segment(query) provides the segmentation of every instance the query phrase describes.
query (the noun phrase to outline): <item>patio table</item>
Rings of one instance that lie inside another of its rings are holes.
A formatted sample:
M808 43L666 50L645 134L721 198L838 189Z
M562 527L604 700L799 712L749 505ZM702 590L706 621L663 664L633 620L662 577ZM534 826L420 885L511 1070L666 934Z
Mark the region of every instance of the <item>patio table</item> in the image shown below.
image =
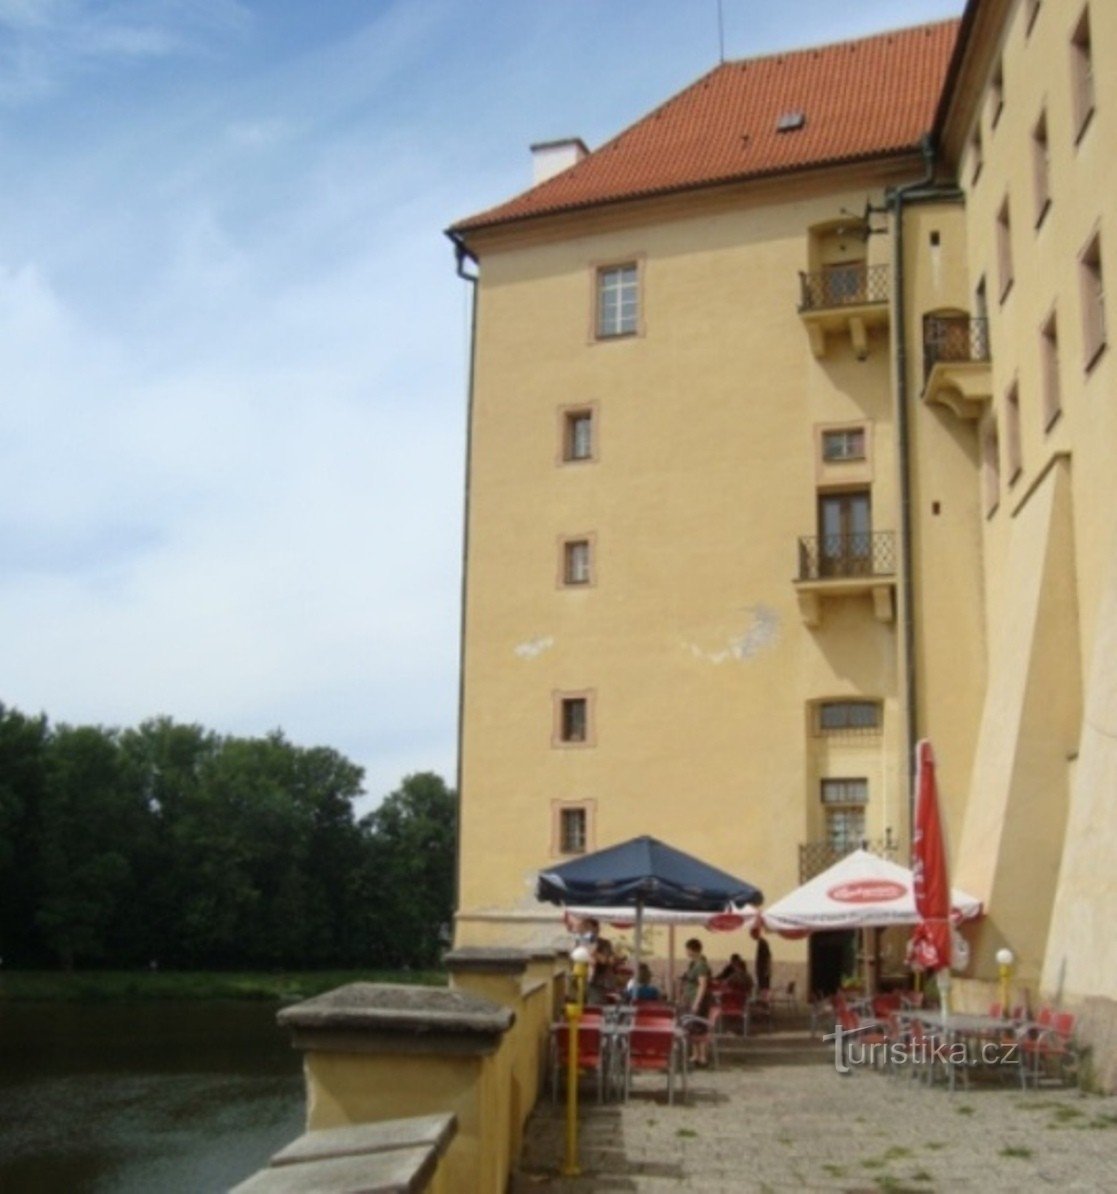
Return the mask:
M946 1060L949 1077L949 1087L953 1091L955 1087L956 1070L960 1065L967 1085L969 1078L968 1070L979 1063L990 1064L987 1052L983 1047L993 1043L1015 1043L1017 1036L1016 1025L1011 1021L986 1014L970 1013L947 1013L945 1017L939 1012L923 1010L915 1011L902 1010L899 1014L902 1019L918 1021L933 1033L945 1032ZM953 1061L953 1045L962 1043L965 1060ZM997 1064L1004 1064L999 1054Z

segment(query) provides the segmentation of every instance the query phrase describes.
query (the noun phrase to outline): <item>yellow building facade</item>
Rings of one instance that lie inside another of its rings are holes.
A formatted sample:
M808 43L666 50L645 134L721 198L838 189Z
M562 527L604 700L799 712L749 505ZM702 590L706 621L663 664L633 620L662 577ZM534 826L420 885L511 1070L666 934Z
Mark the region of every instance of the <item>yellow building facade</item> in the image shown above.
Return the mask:
M1117 959L1100 928L1116 912L1117 660L1117 481L1109 464L1117 440L1102 280L1114 228L1113 168L1117 8L1094 1L975 0L958 21L720 67L592 155L578 142L540 147L545 177L526 194L450 229L475 284L462 689L459 944L549 941L561 926L533 897L540 867L647 832L756 883L773 900L862 840L908 861L911 749L916 736L934 741L956 882L986 902L969 977L991 980L997 947L1014 949L1022 982L1069 999L1117 995ZM802 943L775 943L776 961L814 985L824 961Z

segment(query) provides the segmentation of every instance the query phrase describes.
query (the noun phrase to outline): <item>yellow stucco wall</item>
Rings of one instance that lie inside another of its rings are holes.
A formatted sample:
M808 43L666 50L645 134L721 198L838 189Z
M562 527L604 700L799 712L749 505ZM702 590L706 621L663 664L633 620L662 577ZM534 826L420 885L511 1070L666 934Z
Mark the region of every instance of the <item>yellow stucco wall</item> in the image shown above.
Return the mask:
M755 882L774 899L798 883L798 846L824 836L819 777L867 777L866 833L906 837L907 806L896 622L877 620L869 592L823 601L821 626L804 626L794 584L798 537L817 535L818 427L855 423L871 428L869 465L830 466L825 482L871 483L874 530L899 532L892 364L887 327L872 330L867 360L857 360L848 335L828 332L826 357L815 358L798 308L798 275L811 261L810 229L865 205L864 175L855 188L833 183L730 194L568 228L563 235L480 247L467 608L459 942L478 943L554 932L526 921L476 922L474 913L533 912L535 873L559 857L553 849L553 802L592 802L592 849L644 832L659 836ZM642 263L643 334L623 341L597 342L590 336L595 266L633 259ZM884 730L874 736L819 739L810 723L809 702L844 696L879 698L884 704ZM553 692L594 692L594 746L552 746ZM561 407L595 403L599 456L593 463L557 464ZM557 585L560 540L593 535L596 583L578 591ZM891 238L848 236L849 250L886 265ZM802 957L802 945L775 944L778 956Z

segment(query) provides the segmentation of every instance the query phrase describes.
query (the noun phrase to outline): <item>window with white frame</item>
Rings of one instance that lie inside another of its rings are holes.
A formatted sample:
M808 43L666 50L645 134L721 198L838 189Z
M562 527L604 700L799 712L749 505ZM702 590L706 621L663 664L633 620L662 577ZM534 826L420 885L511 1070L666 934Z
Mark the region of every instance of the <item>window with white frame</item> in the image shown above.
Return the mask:
M633 335L638 331L639 309L639 273L637 264L633 262L619 265L598 268L597 275L596 337L602 339Z
M592 546L589 538L564 539L562 546L562 580L564 585L571 586L589 585L592 580Z
M868 780L864 778L828 778L822 780L820 793L825 815L827 844L835 851L848 851L860 846L865 837L865 807L868 801Z
M880 702L865 700L833 700L819 702L816 708L816 726L818 734L831 735L875 733L880 730L882 722L882 708Z
M559 852L563 854L581 854L587 851L587 810L580 806L570 806L559 809Z
M595 426L594 411L592 407L564 411L562 426L562 459L567 462L591 461L595 455Z
M821 433L823 462L860 461L866 458L866 442L865 427L860 427L828 429Z

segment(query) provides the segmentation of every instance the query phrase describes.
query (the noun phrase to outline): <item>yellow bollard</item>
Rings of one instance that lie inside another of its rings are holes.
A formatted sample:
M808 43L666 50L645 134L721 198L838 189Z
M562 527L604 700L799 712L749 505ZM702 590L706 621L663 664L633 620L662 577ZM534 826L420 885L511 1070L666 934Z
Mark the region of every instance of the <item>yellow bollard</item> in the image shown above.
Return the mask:
M578 947L572 952L573 968L574 999L566 1004L565 1011L568 1027L568 1050L566 1124L566 1154L562 1172L564 1176L580 1176L581 1170L578 1161L578 1113L577 1104L578 1090L578 1037L585 995L585 983L588 970L589 952L583 947Z

